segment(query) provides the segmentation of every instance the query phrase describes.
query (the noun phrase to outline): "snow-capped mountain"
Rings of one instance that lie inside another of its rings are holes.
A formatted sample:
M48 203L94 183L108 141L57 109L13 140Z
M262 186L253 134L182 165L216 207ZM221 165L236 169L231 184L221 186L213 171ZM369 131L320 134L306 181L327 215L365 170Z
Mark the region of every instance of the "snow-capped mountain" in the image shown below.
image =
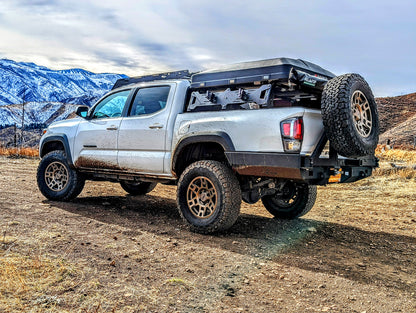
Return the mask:
M92 105L111 88L118 79L128 77L124 75L105 73L101 74L97 74L81 69L53 70L31 63L17 62L6 59L0 59L0 128L17 124L21 126L22 107L22 103L25 103L25 125L42 124L48 124L54 120L64 119L75 110L75 105Z
M126 77L125 75L115 74L97 74L81 69L57 70L53 70L31 63L17 62L6 59L0 59L0 105L16 104L26 102L58 102L76 104L89 104L100 97L112 87L117 79Z

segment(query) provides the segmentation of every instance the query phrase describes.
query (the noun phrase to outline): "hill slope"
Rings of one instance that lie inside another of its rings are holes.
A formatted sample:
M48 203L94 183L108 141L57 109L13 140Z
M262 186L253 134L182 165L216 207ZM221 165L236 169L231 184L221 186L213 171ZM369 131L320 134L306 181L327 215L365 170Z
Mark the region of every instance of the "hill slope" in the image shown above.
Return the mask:
M380 143L385 143L389 139L396 144L413 145L416 134L416 93L394 97L377 98L380 122L381 134L380 139Z

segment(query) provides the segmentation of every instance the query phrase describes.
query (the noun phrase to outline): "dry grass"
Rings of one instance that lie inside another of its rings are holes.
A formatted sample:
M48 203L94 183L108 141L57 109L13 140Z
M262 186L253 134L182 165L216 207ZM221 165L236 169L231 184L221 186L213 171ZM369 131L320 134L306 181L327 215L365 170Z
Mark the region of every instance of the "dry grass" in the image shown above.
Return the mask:
M8 148L0 147L0 155L8 156L21 157L30 157L34 158L39 156L39 152L37 148L25 147L27 148Z
M380 163L380 167L374 170L373 175L376 176L382 176L391 177L391 176L404 179L416 179L416 169L411 167L403 167L395 168L391 166L391 164L385 162L381 162L383 163Z
M384 176L388 177L393 176L398 178L409 179L416 179L416 150L398 149L390 149L385 145L379 145L376 150L376 155L380 160L380 167L375 170L374 173L375 176Z
M376 152L376 156L383 160L394 162L404 162L409 163L415 165L416 163L416 151L412 151L399 149L392 149L390 150L379 150Z
M39 255L26 256L19 253L5 253L0 250L0 312L49 312L53 313L64 312L100 313L107 312L117 312L114 304L108 303L107 295L99 293L100 284L95 281L89 281L81 270L70 264L66 261Z
M0 239L0 312L54 312L75 312L90 313L115 312L115 308L109 304L105 303L106 297L98 291L100 284L96 281L86 277L84 272L80 269L61 258L52 257L42 252L40 246L34 247L29 254L19 250L19 246L22 242L15 246L16 238L4 235ZM101 305L106 304L106 309Z
M62 299L55 295L54 286L58 285L72 285L72 280L70 276L71 270L63 261L53 260L39 255L29 256L25 256L13 253L8 254L4 253L0 259L0 293L2 296L0 300L0 310L5 310L2 312L10 312L30 310L33 312L41 312L47 309L51 311L61 311L56 308L62 303Z

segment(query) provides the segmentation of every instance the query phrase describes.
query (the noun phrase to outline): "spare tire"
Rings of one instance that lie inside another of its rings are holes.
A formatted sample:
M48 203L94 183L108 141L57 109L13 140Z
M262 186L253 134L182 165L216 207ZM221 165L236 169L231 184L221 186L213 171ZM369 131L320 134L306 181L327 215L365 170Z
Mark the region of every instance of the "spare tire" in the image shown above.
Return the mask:
M358 74L345 74L336 77L328 81L323 90L321 101L321 109L324 127L327 136L332 147L341 155L347 157L359 157L373 154L378 142L379 134L379 123L377 107L375 100L370 87L363 77Z

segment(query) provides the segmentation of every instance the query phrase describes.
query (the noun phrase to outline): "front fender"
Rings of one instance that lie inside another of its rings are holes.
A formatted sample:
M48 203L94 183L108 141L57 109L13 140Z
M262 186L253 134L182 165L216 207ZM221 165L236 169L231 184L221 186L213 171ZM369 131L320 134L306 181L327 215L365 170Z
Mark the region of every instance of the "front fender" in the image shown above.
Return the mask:
M49 146L54 143L61 143L64 148L64 149L67 159L68 162L71 167L74 167L72 158L70 148L69 142L67 136L64 134L56 134L42 138L40 145L39 152L39 154L41 158L46 154L53 150L48 149Z

